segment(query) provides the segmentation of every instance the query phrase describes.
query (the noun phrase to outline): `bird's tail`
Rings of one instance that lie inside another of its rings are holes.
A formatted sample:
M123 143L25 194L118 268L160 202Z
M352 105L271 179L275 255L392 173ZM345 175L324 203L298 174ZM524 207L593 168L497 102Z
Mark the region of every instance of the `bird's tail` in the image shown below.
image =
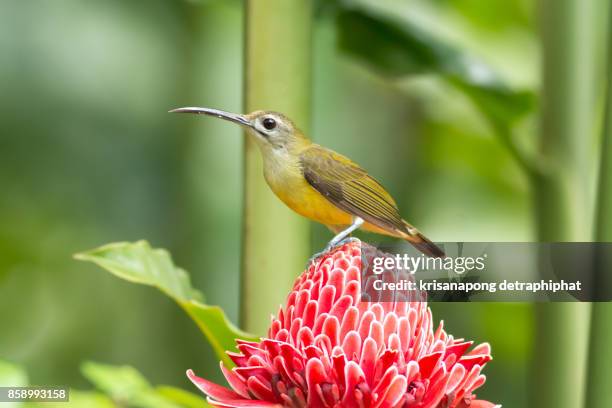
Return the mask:
M413 246L426 255L432 257L445 258L446 256L443 250L441 249L411 225L404 221L408 233L402 237L413 245Z

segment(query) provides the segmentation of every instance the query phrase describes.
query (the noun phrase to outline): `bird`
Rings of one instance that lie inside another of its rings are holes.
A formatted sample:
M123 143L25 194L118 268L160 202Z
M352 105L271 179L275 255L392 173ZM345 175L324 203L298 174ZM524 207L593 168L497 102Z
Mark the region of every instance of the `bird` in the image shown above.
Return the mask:
M332 150L314 143L286 116L280 112L259 110L248 114L238 114L205 107L184 107L168 111L174 113L202 114L222 119L242 126L256 143L262 153L264 178L275 195L291 209L302 216L324 225L336 234L329 242L322 254L344 242L355 230L359 229L405 240L427 256L445 258L444 252L417 229L401 217L396 202L380 183L352 160Z

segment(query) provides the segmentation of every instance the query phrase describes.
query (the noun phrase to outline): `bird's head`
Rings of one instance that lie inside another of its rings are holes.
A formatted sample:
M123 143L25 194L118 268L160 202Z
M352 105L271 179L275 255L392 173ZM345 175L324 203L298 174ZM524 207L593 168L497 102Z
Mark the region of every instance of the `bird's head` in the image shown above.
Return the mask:
M186 113L203 114L215 117L239 124L245 128L249 134L253 137L264 153L271 152L293 152L299 150L305 145L310 143L300 130L296 127L292 121L284 115L280 113L272 111L255 111L245 115L232 113L214 109L195 107L186 107L172 110L169 112L182 113Z

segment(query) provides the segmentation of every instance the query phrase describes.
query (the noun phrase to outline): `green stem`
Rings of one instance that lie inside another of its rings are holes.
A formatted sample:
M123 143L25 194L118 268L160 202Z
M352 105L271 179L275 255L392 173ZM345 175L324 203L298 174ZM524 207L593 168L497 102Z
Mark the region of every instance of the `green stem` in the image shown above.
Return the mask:
M591 323L589 358L588 387L586 395L586 405L590 408L602 408L612 406L612 396L609 385L612 372L612 354L609 349L612 342L612 303L593 303ZM607 92L605 98L605 115L601 145L600 166L595 240L601 242L612 242L612 97L612 7L609 7L607 29L608 33L606 78L607 84ZM594 279L605 300L606 295L612 293L612 277L610 273L612 269L612 253L598 252L599 264Z
M532 181L542 173L537 163L533 158L528 156L520 147L513 138L511 126L506 123L501 123L495 120L490 120L490 125L502 144L518 165Z
M538 408L578 408L582 406L585 384L590 305L586 303L567 303L541 303L536 305L536 320L537 328L535 349L531 379L531 407Z
M596 239L603 242L612 242L612 145L612 5L609 9L610 17L608 21L607 65L606 70L607 92L605 101L605 117L600 152L599 182L597 208Z
M255 333L264 333L269 321L269 316L283 300L296 276L305 267L309 252L309 228L306 220L287 209L272 193L263 179L261 157L256 145L247 138L245 146L245 169L243 257L241 309L242 328ZM311 0L247 0L245 16L246 22L246 52L245 105L246 111L261 110L275 110L288 114L303 130L308 131L310 117L311 91L311 63L312 5Z
M543 171L534 178L534 201L539 241L590 241L592 237L592 181L594 176L590 163L592 159L594 108L596 97L595 64L597 60L594 50L596 9L593 1L559 0L540 0L540 13L542 28L543 70L542 99L542 114L540 148ZM536 318L537 336L535 342L532 406L540 408L576 408L582 406L584 399L590 305L577 303L549 303L536 305Z
M540 0L541 10L543 65L541 138L540 145L543 173L536 181L539 238L544 241L590 241L592 237L593 191L595 173L591 164L593 159L595 104L597 91L595 43L597 31L594 24L596 9L593 1L559 0Z
M207 303L221 305L232 321L238 322L239 308L240 257L235 255L241 252L241 242L235 239L236 233L241 230L242 218L236 215L242 211L242 186L236 181L241 179L243 174L241 129L237 126L227 126L226 122L218 120L207 120L195 115L189 121L191 127L189 136L193 141L184 160L187 171L187 181L190 195L182 210L190 231L184 244L191 249L188 269L199 273L194 279L197 285L205 284L204 290ZM192 6L191 16L196 18L198 28L192 37L186 37L183 43L190 44L195 48L189 65L192 73L189 83L193 94L179 103L215 107L237 112L242 110L242 82L234 80L242 76L242 30L237 29L242 23L242 4L231 1L211 1L206 3L190 2L179 2ZM220 276L219 271L224 269L231 270L226 276ZM223 41L211 41L210 38L223 38Z
M608 408L612 406L612 394L610 391L610 379L612 364L612 354L610 351L610 344L612 344L612 303L608 302L593 303L591 322L589 356L588 387L586 395L586 402L585 406L589 408Z

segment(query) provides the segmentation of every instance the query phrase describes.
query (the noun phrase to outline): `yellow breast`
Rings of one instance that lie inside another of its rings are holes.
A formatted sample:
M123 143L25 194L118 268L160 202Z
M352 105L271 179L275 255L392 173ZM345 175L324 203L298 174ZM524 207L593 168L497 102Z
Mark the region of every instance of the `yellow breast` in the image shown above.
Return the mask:
M331 203L308 183L304 177L298 165L291 165L287 166L285 162L283 166L266 165L264 169L264 175L267 182L274 193L291 209L301 215L317 222L327 225L347 225L351 223L351 216Z

